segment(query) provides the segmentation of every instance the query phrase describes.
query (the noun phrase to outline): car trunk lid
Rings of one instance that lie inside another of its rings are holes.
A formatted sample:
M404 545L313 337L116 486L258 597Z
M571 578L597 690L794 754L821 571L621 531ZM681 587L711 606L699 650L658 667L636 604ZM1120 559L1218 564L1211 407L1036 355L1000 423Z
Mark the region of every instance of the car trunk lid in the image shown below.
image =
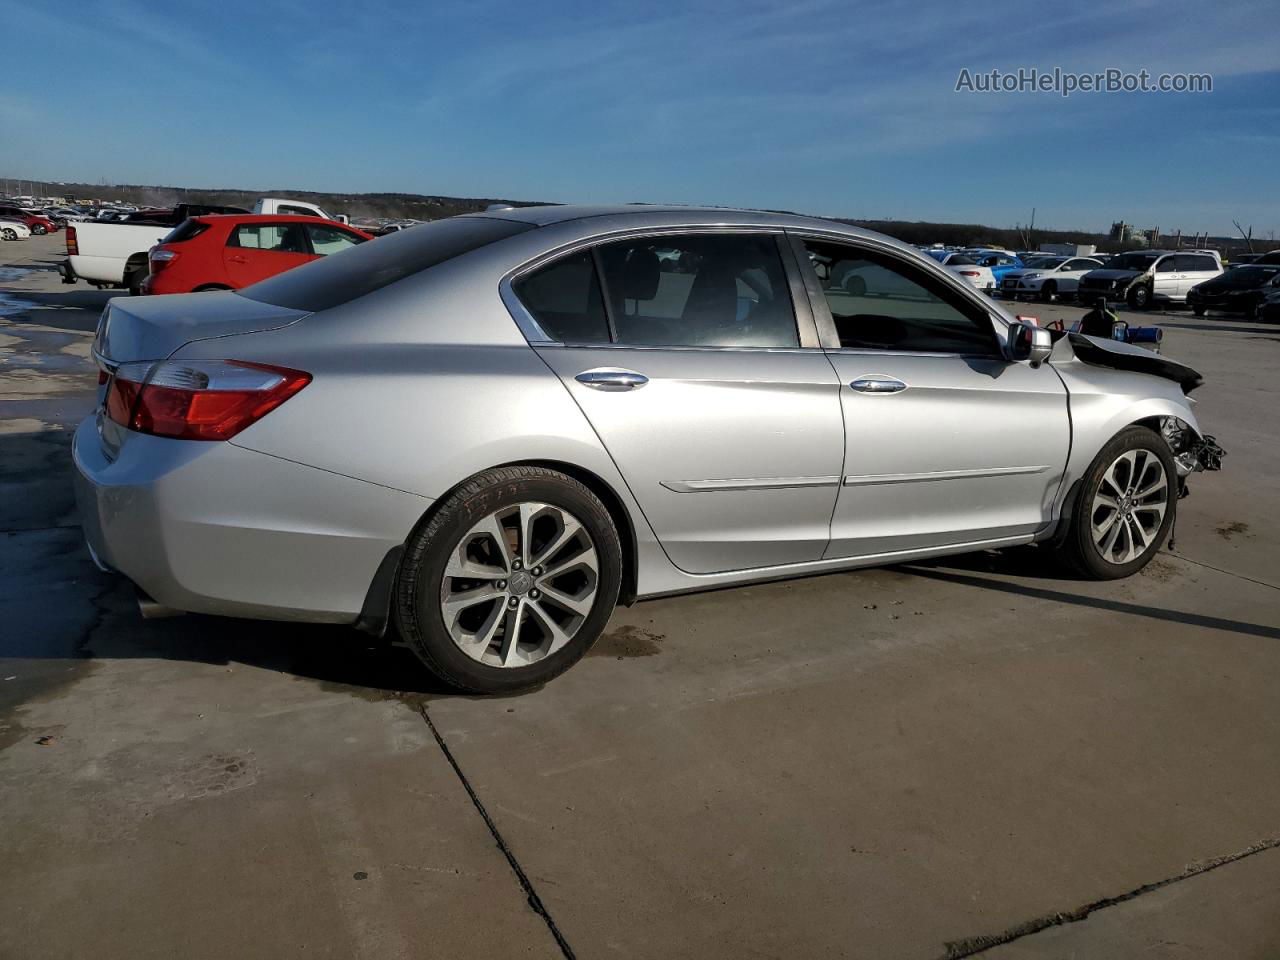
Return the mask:
M254 301L229 291L151 297L118 297L110 300L100 320L93 348L98 357L112 364L165 359L182 346L193 341L278 329L306 317L308 312Z

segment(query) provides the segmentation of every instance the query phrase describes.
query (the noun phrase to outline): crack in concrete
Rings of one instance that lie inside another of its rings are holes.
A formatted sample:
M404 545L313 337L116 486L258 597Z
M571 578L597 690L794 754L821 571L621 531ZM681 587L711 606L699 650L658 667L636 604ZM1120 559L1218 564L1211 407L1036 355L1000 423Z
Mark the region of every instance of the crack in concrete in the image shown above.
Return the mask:
M1276 590L1280 590L1280 585L1258 579L1233 571L1227 570L1205 562L1193 559L1184 555L1168 550L1164 555L1170 557L1235 578Z
M1149 883L1122 894L1093 901L1069 911L1049 914L1017 924L996 935L982 935L944 943L945 952L940 960L961 960L1053 927L1082 921L1093 913L1134 899L1143 895L1239 861L1265 851L1280 848L1280 836L1259 841L1235 853L1188 864L1180 874Z
M531 909L542 918L566 960L576 960L574 953L538 895L530 879L521 866L492 819L440 733L429 716L426 705L420 704L419 711L451 767L514 873Z

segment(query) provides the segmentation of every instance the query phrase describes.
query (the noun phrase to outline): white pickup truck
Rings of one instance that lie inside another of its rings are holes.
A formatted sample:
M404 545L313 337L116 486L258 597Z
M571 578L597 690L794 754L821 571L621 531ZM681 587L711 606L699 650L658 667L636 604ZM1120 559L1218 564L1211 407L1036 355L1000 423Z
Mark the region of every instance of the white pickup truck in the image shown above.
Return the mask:
M142 211L132 214L124 221L89 221L68 225L66 240L68 259L60 267L64 283L73 284L82 279L99 288L128 287L136 296L148 273L148 251L189 217L218 214L249 214L244 208L180 204L171 210ZM347 217L330 215L315 204L292 199L264 198L256 202L252 214L311 216L347 222Z
M344 214L331 214L326 212L319 206L303 201L291 199L269 198L262 198L256 202L252 212L256 214L275 215L312 216L333 221L349 224L351 218Z
M148 271L148 251L188 217L212 214L247 213L243 208L180 204L171 210L141 211L131 214L123 221L87 221L68 225L65 239L68 258L60 267L64 283L74 283L82 279L99 288L126 286L136 295Z

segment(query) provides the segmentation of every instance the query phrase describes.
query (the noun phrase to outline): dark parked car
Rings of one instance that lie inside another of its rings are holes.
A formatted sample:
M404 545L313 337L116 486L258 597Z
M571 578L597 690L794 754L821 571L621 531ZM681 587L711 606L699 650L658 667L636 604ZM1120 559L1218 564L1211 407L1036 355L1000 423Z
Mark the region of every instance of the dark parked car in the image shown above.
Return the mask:
M1253 262L1258 265L1280 265L1280 250L1275 250L1257 257Z
M1202 316L1209 310L1250 314L1261 301L1265 292L1273 287L1280 274L1280 263L1273 265L1250 264L1235 267L1216 277L1192 287L1187 294L1187 303L1197 316Z
M1280 323L1280 285L1274 285L1267 287L1259 301L1253 306L1253 319L1260 322Z

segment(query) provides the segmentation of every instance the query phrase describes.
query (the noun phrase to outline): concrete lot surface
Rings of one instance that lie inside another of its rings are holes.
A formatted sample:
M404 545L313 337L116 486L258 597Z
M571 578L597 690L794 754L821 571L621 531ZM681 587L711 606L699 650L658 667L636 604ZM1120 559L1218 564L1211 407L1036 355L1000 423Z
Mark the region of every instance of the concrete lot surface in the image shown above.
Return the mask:
M545 689L498 700L455 696L435 685L409 654L347 630L195 617L141 622L127 586L94 570L83 548L69 489L69 431L93 404L88 342L107 293L57 283L61 235L0 246L0 938L0 957L664 957L1266 957L1280 954L1280 460L1280 330L1226 317L1148 314L1166 329L1165 350L1204 373L1198 416L1229 452L1223 473L1197 477L1178 514L1177 545L1131 581L1100 584L1067 580L1032 550L977 555L643 603L618 613L592 655ZM1018 311L1075 319L1080 307L1035 305Z

